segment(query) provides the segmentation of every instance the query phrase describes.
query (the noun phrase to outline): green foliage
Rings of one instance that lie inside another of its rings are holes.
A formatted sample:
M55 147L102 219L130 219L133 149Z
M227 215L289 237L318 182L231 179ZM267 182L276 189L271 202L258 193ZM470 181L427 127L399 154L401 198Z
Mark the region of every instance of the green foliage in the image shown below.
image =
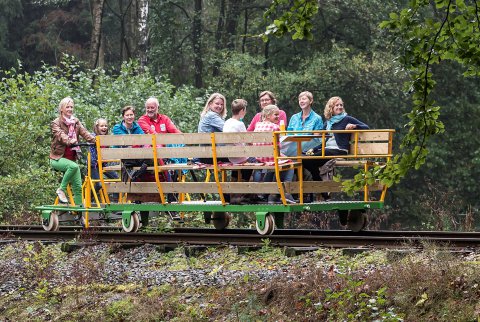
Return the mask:
M0 88L0 100L3 106L0 110L0 147L0 200L3 200L0 210L0 219L8 213L10 217L23 213L35 205L53 202L55 186L58 185L58 175L49 169L48 159L50 144L50 123L58 114L58 104L63 97L70 96L75 100L75 114L91 132L95 120L100 117L106 118L112 126L120 120L120 109L127 104L137 106L137 118L144 113L144 101L151 96L156 96L160 103L160 113L168 114L183 132L192 132L196 130L201 104L197 101L191 88L187 87L177 89L165 79L152 76L147 69L144 73L138 73L138 64L134 62L124 64L118 75L102 70L86 70L70 56L66 56L59 67L44 66L41 70L34 73L23 72L21 68L4 71Z
M389 30L396 42L401 43L401 50L400 61L411 77L406 86L412 94L413 109L407 114L409 121L405 126L408 130L401 143L402 152L383 168L371 170L370 174L381 179L383 183L389 186L400 181L406 174L408 170L413 168L417 169L425 163L429 151L427 145L435 135L443 133L445 129L444 125L440 118L440 107L432 97L432 92L436 85L432 66L446 60L456 61L466 67L465 76L479 75L480 67L478 40L480 39L480 22L476 3L468 5L463 1L441 0L435 1L434 14L430 13L432 4L428 1L410 1L408 8L402 10L398 13L390 13L390 20L382 23L381 27ZM346 183L345 188L350 192L359 187L369 180L368 174L362 174L354 183L350 182Z
M316 53L307 61L301 61L295 71L273 69L266 76L262 72L262 58L257 56L230 53L221 66L222 76L210 80L212 87L225 94L228 100L236 98L245 98L249 103L249 109L247 115L248 120L254 116L257 108L258 94L265 89L269 89L275 93L280 107L290 116L299 111L297 95L304 90L310 90L314 95L314 110L323 115L323 107L326 101L333 95L340 95L347 104L347 112L364 121L373 128L390 128L396 126L399 111L405 110L404 100L405 96L399 89L405 77L403 72L391 73L397 66L393 61L393 56L385 53L376 53L369 56L355 52L339 44L334 44L328 53ZM397 108L386 108L392 106Z
M328 317L333 320L360 321L374 320L379 321L403 321L402 317L396 314L393 307L388 307L389 302L387 299L386 287L381 288L371 295L365 292L359 291L364 287L365 282L361 280L355 280L349 275L345 275L346 283L344 288L338 290L327 288L325 291L324 303L318 303L314 304L319 313L328 312Z
M133 302L129 297L125 299L119 301L115 301L111 303L107 306L106 311L108 317L114 320L119 321L128 319L134 312L135 306Z
M53 196L52 192L57 188L59 180L59 174L51 170L45 166L36 165L32 163L30 166L19 172L11 172L8 174L0 177L0 200L3 200L0 204L0 221L12 224L16 223L20 224L28 222L32 218L26 214L31 212L33 207L46 203L53 203Z
M285 34L293 33L292 39L303 39L312 40L313 36L312 31L313 25L311 21L318 11L318 1L314 0L297 0L292 3L288 0L274 0L264 15L264 19L271 19L280 7L282 12L281 16L274 20L273 24L268 25L265 32L260 35L265 41L268 40L268 36L272 34L279 37L283 36ZM287 9L282 7L288 5Z

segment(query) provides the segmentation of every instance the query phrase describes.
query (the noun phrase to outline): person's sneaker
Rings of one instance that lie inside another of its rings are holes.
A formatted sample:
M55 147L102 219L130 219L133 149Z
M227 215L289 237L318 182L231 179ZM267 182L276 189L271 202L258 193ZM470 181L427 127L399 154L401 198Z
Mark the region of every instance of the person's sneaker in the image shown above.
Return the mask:
M291 194L285 194L286 202L289 204L294 204L298 203L296 201Z
M60 202L63 203L68 203L68 200L65 193L62 189L58 188L56 191L56 193L58 196Z

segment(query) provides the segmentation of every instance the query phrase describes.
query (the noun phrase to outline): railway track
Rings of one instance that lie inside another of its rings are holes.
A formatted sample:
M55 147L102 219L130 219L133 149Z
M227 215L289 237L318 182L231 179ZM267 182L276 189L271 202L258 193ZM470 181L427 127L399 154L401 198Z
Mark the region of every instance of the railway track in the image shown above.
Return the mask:
M145 232L133 233L120 232L121 228L109 227L92 227L86 232L79 226L63 226L59 232L45 232L41 226L0 226L0 240L4 242L11 242L19 239L31 241L54 242L72 241L94 243L147 244L180 245L205 245L209 246L220 245L250 246L257 247L264 245L267 238L271 246L288 247L321 247L344 248L356 247L369 248L423 248L427 245L435 244L452 249L474 249L480 246L480 232L448 232L426 231L363 231L358 233L342 230L299 230L277 229L274 234L267 237L258 234L256 230L242 229L230 229L221 231L213 229L197 228L177 228L168 233L149 233Z

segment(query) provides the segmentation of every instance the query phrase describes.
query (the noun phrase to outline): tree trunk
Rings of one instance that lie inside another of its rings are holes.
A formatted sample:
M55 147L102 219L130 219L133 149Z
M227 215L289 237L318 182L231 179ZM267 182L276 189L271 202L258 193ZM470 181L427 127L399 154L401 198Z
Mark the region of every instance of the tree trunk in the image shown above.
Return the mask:
M138 0L137 12L138 18L138 35L137 56L140 61L140 67L143 71L147 63L147 54L148 32L148 27L147 20L148 22L149 4L149 0Z
M214 48L218 49L222 48L222 35L224 31L225 6L225 0L221 0L220 3L220 9L218 21L217 25L217 29L215 35L215 39L216 47ZM213 66L213 70L212 75L215 77L219 75L219 69L220 63L218 57L214 62Z
M242 0L229 0L228 8L227 12L225 30L225 40L224 38L225 47L230 50L235 50L235 42L237 34L237 29L239 17L241 12L240 8L242 4Z
M89 64L92 69L99 67L103 67L103 57L99 56L104 52L101 52L102 28L102 22L104 5L105 1L103 0L91 0L90 3L91 7L92 25L90 55L90 59Z
M193 19L192 42L194 58L194 80L196 88L203 88L202 70L203 72L202 49L202 44L201 40L202 32L202 0L195 0L195 10Z
M267 71L269 68L269 47L270 41L269 38L265 44L264 51L264 59L262 75L266 76L267 75Z
M247 7L244 11L244 28L243 32L244 36L242 38L242 52L244 55L246 48L246 41L247 37L246 36L248 33L248 9Z

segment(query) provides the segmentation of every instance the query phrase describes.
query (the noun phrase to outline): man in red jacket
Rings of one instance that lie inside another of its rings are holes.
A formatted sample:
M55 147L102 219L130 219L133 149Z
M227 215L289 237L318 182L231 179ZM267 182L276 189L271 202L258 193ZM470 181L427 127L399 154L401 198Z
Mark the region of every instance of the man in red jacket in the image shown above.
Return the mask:
M174 124L169 117L163 114L159 114L158 109L159 103L156 97L151 97L147 99L145 105L146 113L139 118L138 123L142 129L146 134L171 133L182 133Z
M138 119L138 123L142 129L146 134L173 133L182 133L174 124L169 117L163 114L158 114L159 103L158 99L154 97L151 97L146 100L145 107L146 112ZM142 225L148 225L149 212L147 211L140 211ZM181 219L176 212L168 212L173 220L181 220ZM171 181L172 179L167 171L164 172L167 181ZM145 179L145 181L155 181L154 177L153 178ZM168 199L174 198L173 194L169 194ZM163 160L159 158L159 164L163 165Z

